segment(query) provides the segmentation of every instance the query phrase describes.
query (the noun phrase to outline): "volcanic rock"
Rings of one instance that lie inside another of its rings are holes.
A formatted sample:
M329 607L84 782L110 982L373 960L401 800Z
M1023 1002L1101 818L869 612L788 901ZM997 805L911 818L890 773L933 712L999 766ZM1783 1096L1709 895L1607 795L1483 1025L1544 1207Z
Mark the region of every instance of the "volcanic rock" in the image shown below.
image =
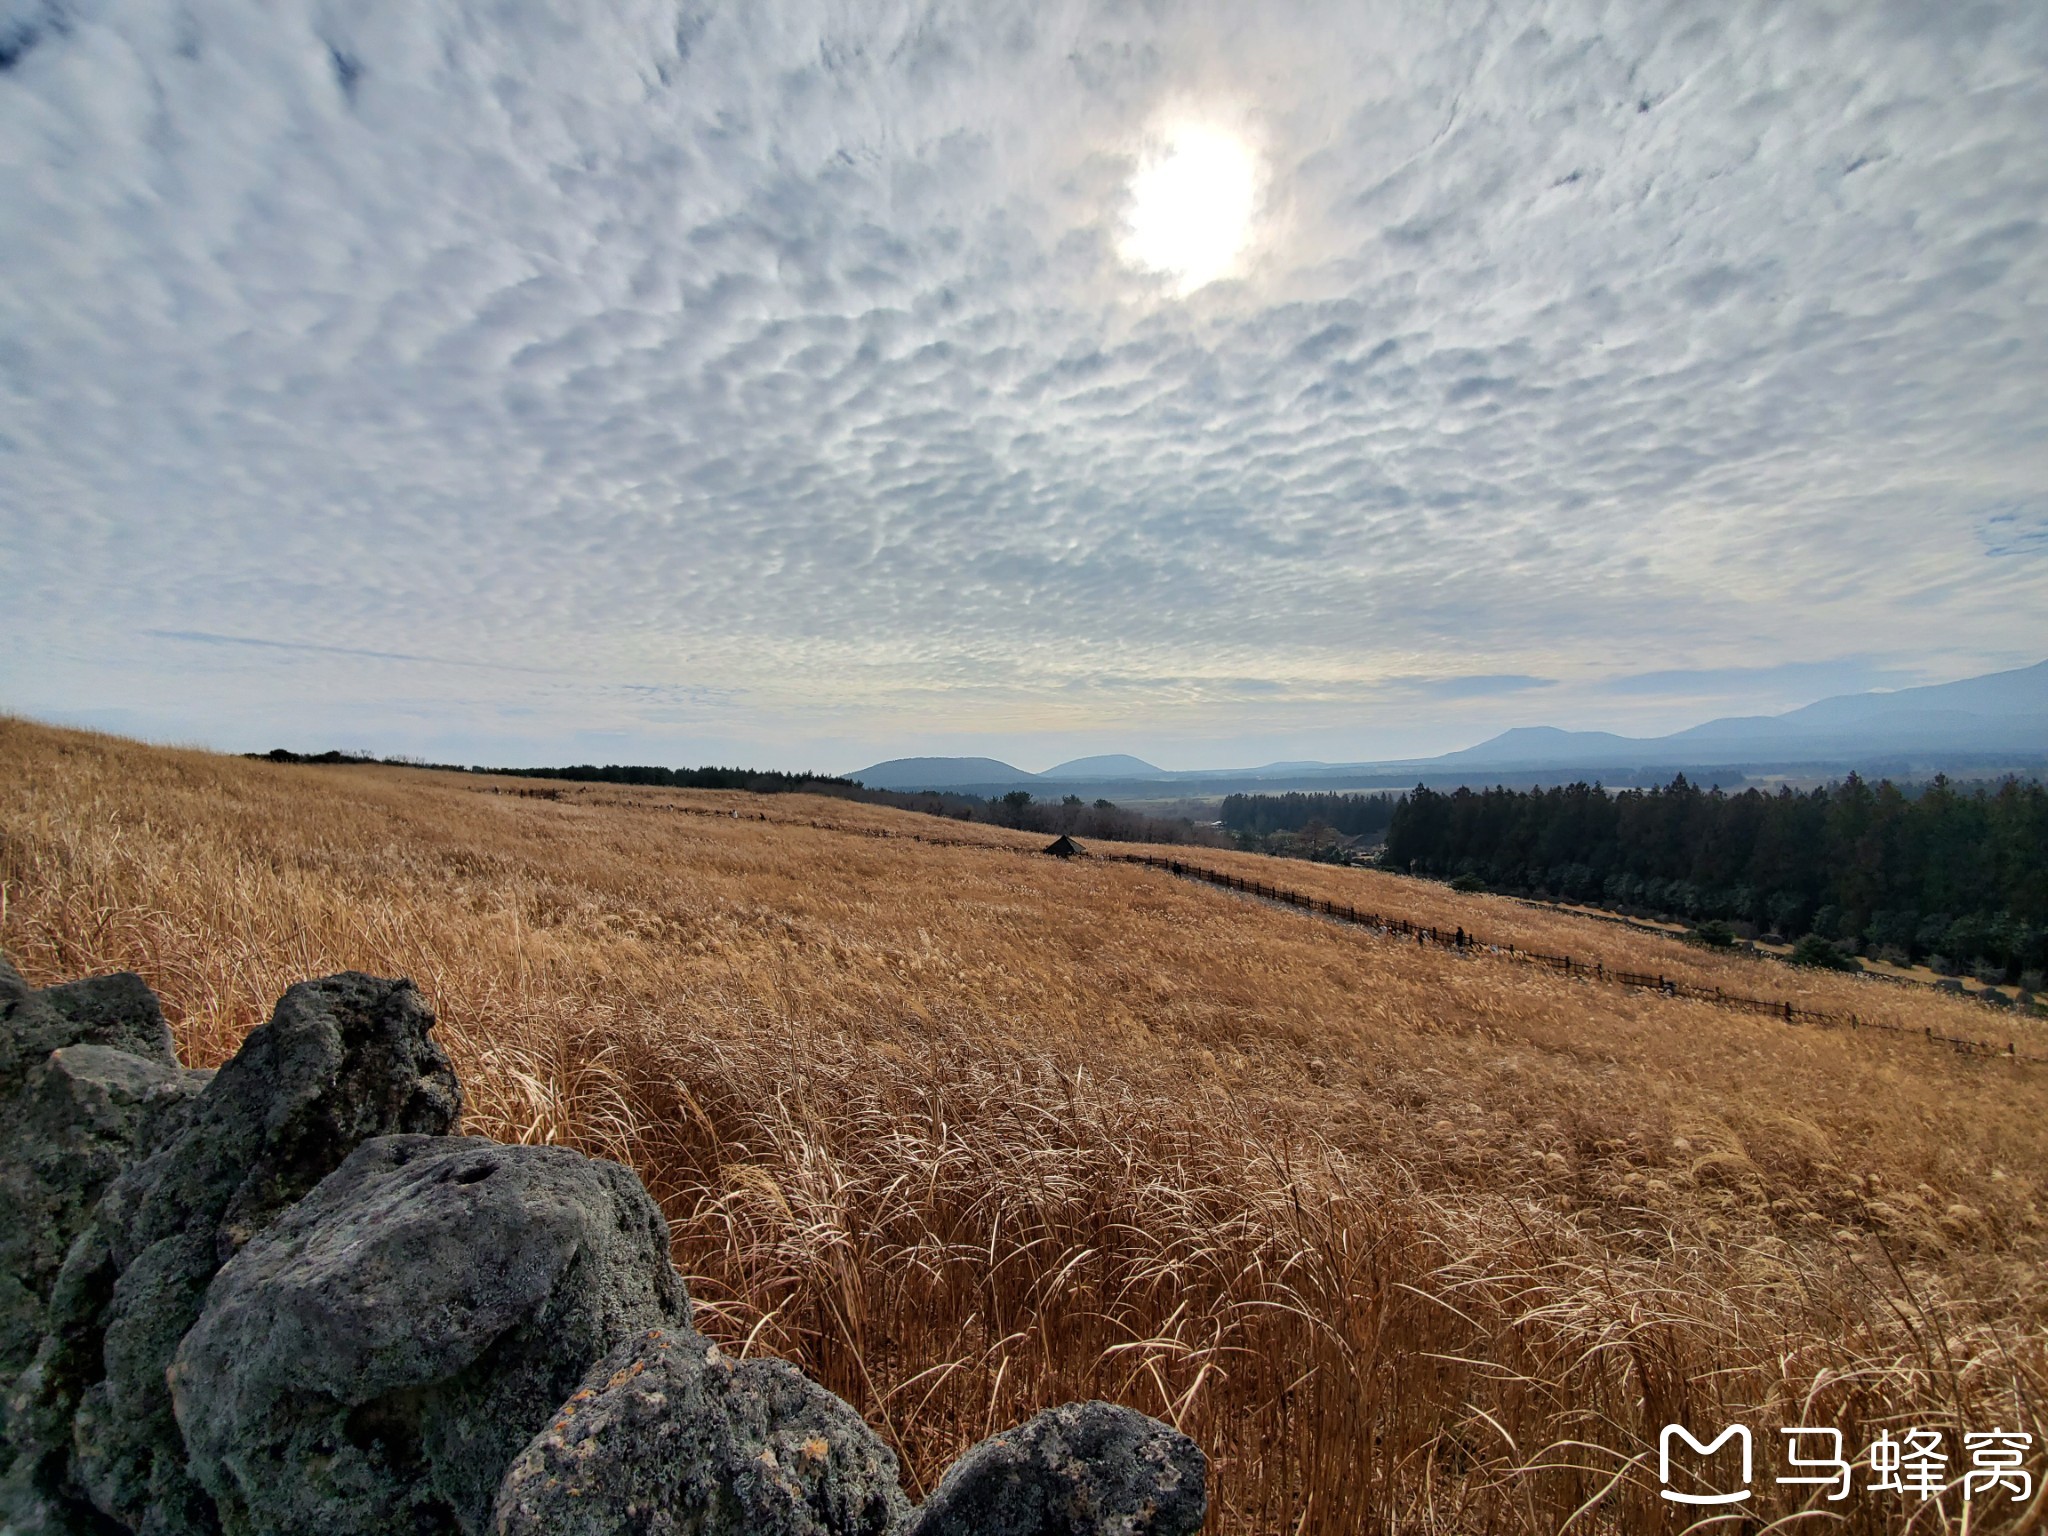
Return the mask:
M212 1497L226 1533L318 1532L325 1536L381 1536L390 1532L485 1532L505 1468L607 1349L651 1329L688 1330L689 1298L670 1263L667 1222L631 1170L556 1147L510 1146L479 1138L392 1136L365 1142L306 1198L252 1239L219 1271L171 1369L172 1390L192 1473Z
M596 1365L549 1425L517 1456L497 1496L496 1536L870 1536L894 1536L908 1512L894 1455L851 1407L784 1360L734 1360L700 1334L658 1331L631 1339Z
M91 978L38 990L28 987L11 964L0 958L0 1100L18 1091L29 1071L43 1062L52 1050L75 1044L101 1044L171 1067L179 1066L170 1032L154 994L138 975L123 973Z
M1047 1409L1023 1425L981 1442L956 1461L912 1520L903 1536L1194 1536L1206 1517L1206 1459L1193 1442L1167 1425L1125 1407L1094 1400Z
M187 1071L104 1045L74 1044L57 1048L28 1072L14 1096L0 1105L0 1381L11 1381L31 1362L45 1327L44 1307L66 1253L106 1186L124 1169L144 1157L165 1129L213 1074Z
M192 1102L179 1127L147 1159L113 1179L65 1259L50 1296L47 1334L13 1395L9 1433L45 1496L90 1507L145 1536L209 1533L218 1527L208 1498L187 1474L165 1373L219 1265L369 1138L392 1132L443 1133L459 1116L459 1090L447 1057L428 1036L434 1018L410 983L347 973L294 986ZM62 1001L74 1017L115 1012L102 992ZM10 1024L36 1004L17 1002Z

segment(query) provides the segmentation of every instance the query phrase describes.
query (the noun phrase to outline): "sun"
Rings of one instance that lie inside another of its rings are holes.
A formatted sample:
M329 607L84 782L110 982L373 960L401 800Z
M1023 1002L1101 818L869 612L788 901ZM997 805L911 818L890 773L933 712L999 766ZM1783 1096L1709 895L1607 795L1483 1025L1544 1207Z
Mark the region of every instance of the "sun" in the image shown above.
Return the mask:
M1131 202L1121 254L1134 267L1168 275L1182 296L1230 273L1250 239L1256 205L1258 161L1250 145L1228 131L1204 125L1184 125L1167 131L1159 148L1141 163L1129 186Z

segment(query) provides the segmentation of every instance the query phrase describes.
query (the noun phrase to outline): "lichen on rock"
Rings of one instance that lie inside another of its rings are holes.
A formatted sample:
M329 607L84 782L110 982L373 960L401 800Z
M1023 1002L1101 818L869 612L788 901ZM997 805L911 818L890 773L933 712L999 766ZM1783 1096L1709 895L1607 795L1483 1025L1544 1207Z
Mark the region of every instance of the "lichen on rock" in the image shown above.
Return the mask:
M770 1358L736 1360L700 1334L654 1330L627 1342L597 1364L548 1425L515 1459L498 1494L494 1531L502 1536L893 1536L908 1515L895 1456L852 1408L787 1362Z

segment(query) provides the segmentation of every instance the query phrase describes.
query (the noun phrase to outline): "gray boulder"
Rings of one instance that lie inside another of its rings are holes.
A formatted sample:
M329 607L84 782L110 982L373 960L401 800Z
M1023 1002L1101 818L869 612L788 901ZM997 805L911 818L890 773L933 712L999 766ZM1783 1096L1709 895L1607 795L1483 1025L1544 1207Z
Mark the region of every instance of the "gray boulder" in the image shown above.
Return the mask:
M45 1497L86 1507L147 1536L213 1532L218 1524L205 1492L188 1477L165 1374L218 1266L369 1138L393 1132L444 1133L459 1116L459 1093L450 1062L429 1036L433 1017L410 983L345 973L295 986L195 1098L177 1128L146 1160L114 1178L67 1254L50 1294L47 1334L12 1396L9 1432Z
M33 1356L46 1325L45 1304L66 1249L109 1180L144 1154L208 1074L182 1074L158 1001L139 977L125 973L36 990L0 957L0 1386L12 1382ZM9 1446L0 1447L0 1530L33 1536L79 1530L77 1519L39 1494L27 1463Z
M482 1533L506 1467L605 1351L650 1329L688 1330L689 1299L671 1264L667 1223L632 1171L555 1147L510 1146L478 1138L396 1136L367 1141L297 1206L254 1237L218 1273L171 1369L172 1391L192 1474L213 1499L224 1532L381 1536L385 1533Z
M972 1448L948 1470L938 1487L916 1513L904 1536L1193 1536L1206 1518L1206 1459L1193 1442L1164 1423L1118 1405L1093 1400L1053 1408Z
M210 1077L102 1045L76 1044L58 1047L28 1073L12 1098L0 1104L0 1381L11 1381L30 1363L45 1329L44 1308L66 1252L106 1186L126 1167L140 1161Z
M28 987L14 968L0 958L0 1101L17 1093L28 1073L57 1048L78 1044L103 1045L172 1067L179 1066L171 1035L154 994L138 975L123 973L87 979L39 990Z
M636 1336L597 1364L547 1427L518 1455L497 1494L496 1536L824 1536L894 1536L908 1513L895 1456L851 1407L783 1360L733 1360L700 1334L660 1331Z

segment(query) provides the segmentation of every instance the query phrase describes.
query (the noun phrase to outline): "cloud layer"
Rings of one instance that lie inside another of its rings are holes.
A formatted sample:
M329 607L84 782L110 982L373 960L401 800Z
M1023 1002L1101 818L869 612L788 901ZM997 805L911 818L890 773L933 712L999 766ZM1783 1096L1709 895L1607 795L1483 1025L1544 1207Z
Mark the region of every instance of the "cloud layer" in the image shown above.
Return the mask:
M608 742L673 759L729 753L826 762L974 743L1034 756L1105 746L1191 763L1221 743L1342 757L1451 744L1522 717L1633 728L1685 724L1726 692L1757 708L1802 703L1800 662L1912 682L2040 659L2048 513L2039 381L2047 377L2048 11L2038 6L1330 5L584 5L0 0L0 561L9 573L4 704L246 745L328 744L322 730L488 756ZM1242 135L1263 163L1263 207L1242 276L1185 295L1119 259L1130 177L1162 122L1179 116Z

